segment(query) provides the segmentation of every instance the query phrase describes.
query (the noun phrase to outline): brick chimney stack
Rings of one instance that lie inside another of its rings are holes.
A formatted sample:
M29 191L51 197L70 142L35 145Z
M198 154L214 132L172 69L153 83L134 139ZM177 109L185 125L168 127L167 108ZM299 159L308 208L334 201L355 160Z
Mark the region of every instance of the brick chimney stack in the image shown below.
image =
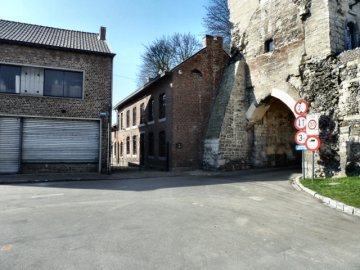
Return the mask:
M99 35L99 40L106 40L106 27L101 26L100 28Z
M206 35L203 39L203 48L210 46L214 46L218 47L223 48L223 38L218 36L216 36Z

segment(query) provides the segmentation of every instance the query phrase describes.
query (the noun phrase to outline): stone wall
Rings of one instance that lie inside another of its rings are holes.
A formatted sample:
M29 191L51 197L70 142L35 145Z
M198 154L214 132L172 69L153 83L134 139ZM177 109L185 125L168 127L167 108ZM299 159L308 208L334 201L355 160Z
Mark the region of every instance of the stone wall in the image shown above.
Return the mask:
M249 161L250 137L247 130L247 122L245 116L249 101L246 92L246 84L247 66L244 59L235 56L231 60L229 64L225 69L223 79L220 85L218 94L209 120L209 124L206 136L204 149L203 166L208 169L243 169L249 167Z
M246 78L246 82L238 85L241 88L232 87L225 113L221 132L218 137L212 136L208 143L209 149L218 147L218 157L230 153L229 158L215 166L226 168L240 168L241 160L247 160L249 166L276 166L299 161L299 153L294 152L294 130L291 122L296 115L293 109L296 100L303 98L310 102L310 113L320 113L320 136L322 143L320 151L316 156L316 176L335 176L359 174L360 168L360 136L359 87L360 73L359 69L360 57L360 49L344 52L345 46L346 22L351 21L358 24L360 5L359 1L350 1L334 0L326 1L294 0L290 2L285 0L263 0L242 10L248 1L229 0L229 4L232 22L234 23L233 38L233 46L239 49L245 60L244 65L248 67L248 72L237 72L234 81ZM265 44L268 39L273 39L275 50L266 53ZM306 156L307 168L311 167L311 156L308 152ZM284 147L280 146L279 137L287 137ZM281 154L277 156L275 149L283 149ZM228 138L227 143L221 143L222 138ZM286 156L286 162L282 162L281 155ZM231 98L235 101L236 106L230 103ZM236 123L242 123L238 127Z

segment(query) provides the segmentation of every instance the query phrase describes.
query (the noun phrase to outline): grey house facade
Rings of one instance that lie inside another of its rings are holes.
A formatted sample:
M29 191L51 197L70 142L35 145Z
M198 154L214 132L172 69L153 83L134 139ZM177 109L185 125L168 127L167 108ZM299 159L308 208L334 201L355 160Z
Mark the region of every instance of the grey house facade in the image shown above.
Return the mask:
M106 29L102 27L99 33L90 33L60 29L8 21L0 20L0 173L72 172L106 172L108 167L108 159L109 124L111 120L112 74L114 54L110 51L105 39Z

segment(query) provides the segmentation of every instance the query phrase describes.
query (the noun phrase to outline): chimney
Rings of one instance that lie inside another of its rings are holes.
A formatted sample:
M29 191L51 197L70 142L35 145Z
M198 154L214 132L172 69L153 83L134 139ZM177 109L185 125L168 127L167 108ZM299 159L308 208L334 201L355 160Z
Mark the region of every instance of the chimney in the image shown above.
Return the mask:
M101 26L100 28L99 35L99 40L106 40L106 27Z
M223 38L218 36L216 36L206 35L203 39L203 48L210 46L216 46L222 48L223 46Z

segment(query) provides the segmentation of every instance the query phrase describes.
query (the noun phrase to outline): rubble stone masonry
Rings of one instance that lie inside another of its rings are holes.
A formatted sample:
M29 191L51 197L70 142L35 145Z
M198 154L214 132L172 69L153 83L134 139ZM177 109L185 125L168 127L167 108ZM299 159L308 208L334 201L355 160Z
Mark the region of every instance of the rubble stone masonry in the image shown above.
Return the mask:
M234 24L233 35L233 63L228 66L226 70L233 68L233 72L226 72L220 88L223 92L226 84L232 89L227 95L226 102L220 102L221 95L218 96L212 116L217 112L222 124L221 131L216 134L209 131L205 144L204 165L209 168L226 169L275 166L291 164L299 162L299 154L294 151L294 133L293 122L295 115L293 108L296 101L304 97L310 104L310 113L320 113L320 136L322 144L316 159L316 174L323 177L327 176L360 175L360 49L348 48L348 26L353 27L353 47L360 46L359 24L360 20L360 2L343 0L316 1L306 0L271 0L249 1L229 0L231 20ZM308 172L310 168L310 152L306 156ZM268 42L272 42L274 49L267 52Z

